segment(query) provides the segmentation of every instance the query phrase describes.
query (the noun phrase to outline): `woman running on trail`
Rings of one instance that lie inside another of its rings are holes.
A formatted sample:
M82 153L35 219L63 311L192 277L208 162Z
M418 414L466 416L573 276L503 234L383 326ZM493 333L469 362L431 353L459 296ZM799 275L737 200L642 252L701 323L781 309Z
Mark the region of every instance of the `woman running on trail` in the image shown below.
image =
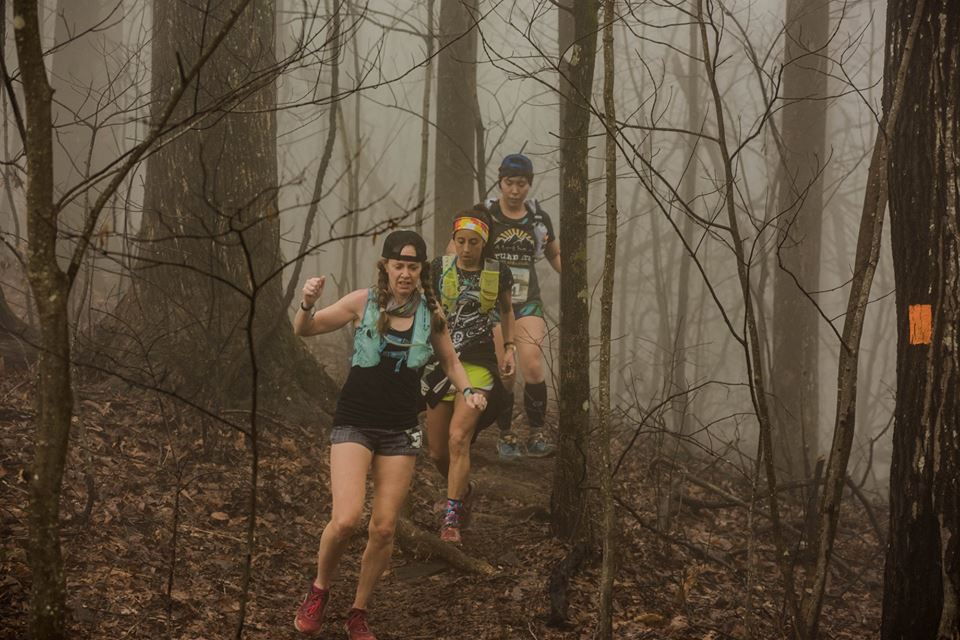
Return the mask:
M395 231L385 238L376 286L351 292L333 304L313 312L313 306L322 294L325 277L310 278L303 287L303 298L293 324L296 335L307 336L334 331L352 322L356 327L351 368L338 400L331 433L330 464L332 512L320 540L316 577L295 616L295 628L307 634L319 633L337 566L359 524L365 499L367 473L372 467L373 501L367 543L361 562L355 598L347 616L346 629L350 640L376 640L367 622L366 606L375 584L390 561L397 518L410 486L422 440L418 424L421 370L433 352L472 410L482 411L487 400L470 388L468 377L456 355L433 290L424 240L413 231Z
M453 344L470 379L470 386L488 398L488 417L471 408L459 394L449 390L450 384L441 372L434 370L424 377L428 408L426 424L430 457L447 481L447 500L439 537L446 542L461 543L461 527L466 525L471 500L474 496L472 484L468 481L470 469L470 447L477 431L489 425L497 416L493 409L505 399L506 391L497 374L498 362L493 336L493 313L499 308L506 353L500 373L507 385L512 385L515 367L513 336L513 309L511 301L512 274L508 267L487 258L487 242L489 235L489 218L484 206L457 214L454 219L452 238L455 254L436 258L431 265L434 282L446 315Z
M516 322L514 334L519 358L519 369L524 381L524 406L530 429L526 445L527 456L543 457L551 454L555 447L543 435L547 402L547 392L543 362L543 353L547 332L535 263L544 256L558 274L561 270L560 244L554 233L550 217L536 202L527 200L533 181L533 163L522 154L510 154L503 159L498 174L500 198L489 203L491 220L490 239L490 255L509 266L513 276L512 300ZM500 432L498 452L501 459L514 460L522 455L520 443L511 430L513 399L512 393L498 420ZM496 337L497 344L501 341L499 333Z

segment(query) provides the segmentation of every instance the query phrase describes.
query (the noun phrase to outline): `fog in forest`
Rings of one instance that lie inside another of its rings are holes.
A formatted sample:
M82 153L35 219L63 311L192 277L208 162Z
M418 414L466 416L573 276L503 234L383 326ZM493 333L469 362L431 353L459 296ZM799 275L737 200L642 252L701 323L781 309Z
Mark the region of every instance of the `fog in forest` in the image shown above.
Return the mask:
M545 259L537 265L544 300L548 430L562 440L561 371L567 367L589 386L587 446L601 447L601 417L610 424L614 461L636 472L649 458L657 502L643 509L662 525L681 480L656 474L678 462L728 472L754 488L743 500L766 501L761 416L768 414L775 465L782 483L820 481L838 428L838 400L855 383L855 429L844 479L861 502L884 505L888 499L897 380L897 312L889 225L883 227L875 276L866 293L856 376L838 373L858 246L872 154L883 112L887 3L876 1L728 0L722 3L617 0L612 28L613 75L605 78L603 2L596 3L595 58L559 16L580 3L544 1L268 0L186 3L176 0L47 0L38 5L39 38L51 90L53 200L58 210L55 256L72 284L66 306L75 406L99 402L76 385L90 383L154 394L165 424L193 424L177 436L187 449L233 439L227 424L245 424L252 402L269 416L256 426L269 441L275 423L329 425L330 403L348 373L353 332L347 328L303 342L290 331L306 279L326 275L321 307L356 289L373 286L383 238L394 227L422 229L432 259L447 242L453 213L499 197L498 166L506 154L524 153L536 172L530 194L553 220L565 269L586 264L583 290L565 289ZM38 306L26 269L37 257L28 208L31 160L20 132L34 126L16 32L25 33L18 3L6 3L2 118L3 192L0 196L0 343L8 377L31 370L50 310ZM609 410L604 406L601 314L611 160L608 141L616 148L616 234L609 365ZM590 362L570 361L561 355L561 331L588 336ZM571 251L578 193L585 195L586 253ZM586 299L588 318L561 318L562 297ZM565 161L564 141L584 145L586 174ZM571 109L586 115L586 135L564 138ZM594 65L586 95L570 79L586 58ZM584 473L597 478L601 463L590 454ZM606 119L605 97L615 104L615 120Z
M714 117L702 64L692 64L688 52L700 43L689 18L675 8L628 2L615 29L617 111L623 121L619 181L619 226L612 367L617 408L635 419L679 390L670 372L682 365L688 393L682 407L662 408L656 417L663 425L674 424L679 409L695 442L717 453L732 445L737 456L755 456L756 435L742 350L731 333L743 324L735 257L723 236L699 222L685 228L682 200L702 221L721 218L722 159L713 143ZM277 145L281 249L289 261L298 255L333 109L337 108L335 141L308 244L371 229L391 218L411 227L417 215L426 63L426 6L376 2L346 4L343 9L344 42L337 58L332 58L327 8L278 1L276 17L277 58L290 60L277 77ZM802 419L819 427L814 459L827 451L835 412L837 347L851 274L867 164L880 108L884 17L880 3L854 2L831 5L830 41L816 54L828 77L825 105L827 124L824 151L814 172L823 190L819 283L803 283L810 305L819 308L818 414ZM149 102L151 13L145 4L84 1L46 6L43 25L57 107L57 185L62 191L82 176L96 174L144 135ZM728 137L740 150L735 162L737 209L747 226L753 293L763 304L765 366L769 371L794 365L770 362L774 331L793 332L771 324L780 224L797 214L780 206L777 181L784 38L784 3L765 1L727 4L717 80L730 118ZM496 170L502 155L522 151L534 160L536 179L531 193L551 215L561 237L558 175L557 14L548 3L482 2L478 13L477 92L485 151L481 172L487 189L460 206L497 197ZM886 480L894 373L892 275L885 243L864 330L856 437L851 474L878 489ZM303 256L301 277L327 274L341 292L370 284L380 245L372 239L335 240ZM589 271L592 343L597 343L604 198L602 125L593 119L589 147ZM87 331L121 298L131 276L120 257L93 263L94 284L71 301L79 331ZM126 246L142 224L144 166L139 167L112 201L97 236L110 246ZM10 244L26 243L23 196L14 179L4 200L4 234ZM432 188L447 175L432 161L437 131L428 115L427 190L423 208L425 237L434 237ZM17 316L27 317L23 273L7 251L3 288ZM540 264L552 341L559 340L559 276ZM701 261L680 278L686 255L679 233ZM8 116L5 147L12 158L18 143ZM678 296L685 296L684 337L678 338ZM339 94L330 96L331 65L339 65ZM600 72L594 77L594 106L602 109ZM286 288L293 265L282 272Z

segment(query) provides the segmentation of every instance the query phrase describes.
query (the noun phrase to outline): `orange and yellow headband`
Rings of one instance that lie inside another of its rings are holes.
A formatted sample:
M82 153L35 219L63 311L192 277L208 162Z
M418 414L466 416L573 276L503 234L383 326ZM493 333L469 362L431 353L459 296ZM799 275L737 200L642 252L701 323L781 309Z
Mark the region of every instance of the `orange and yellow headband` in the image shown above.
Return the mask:
M489 227L484 221L473 217L465 216L458 218L454 221L453 234L461 230L468 230L473 231L480 235L485 243L489 235Z

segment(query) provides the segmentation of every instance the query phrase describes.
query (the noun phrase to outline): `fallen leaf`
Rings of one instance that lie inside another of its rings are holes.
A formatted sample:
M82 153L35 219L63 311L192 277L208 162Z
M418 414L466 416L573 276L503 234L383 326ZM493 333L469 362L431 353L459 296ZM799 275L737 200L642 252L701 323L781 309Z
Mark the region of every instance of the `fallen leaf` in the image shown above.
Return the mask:
M661 627L665 625L667 621L664 616L656 613L645 613L639 615L635 620L636 622L649 627Z

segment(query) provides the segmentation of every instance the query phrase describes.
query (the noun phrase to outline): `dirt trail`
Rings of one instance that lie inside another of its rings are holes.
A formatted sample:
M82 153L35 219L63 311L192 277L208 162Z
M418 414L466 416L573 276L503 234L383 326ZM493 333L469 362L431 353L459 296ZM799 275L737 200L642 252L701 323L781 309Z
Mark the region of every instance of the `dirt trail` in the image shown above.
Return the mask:
M198 429L176 424L145 401L89 390L77 409L87 431L86 442L74 442L63 491L63 546L67 570L72 633L82 638L232 638L238 605L249 460L243 436L227 433L220 440L220 459L214 462L199 458ZM371 605L372 622L381 640L425 638L528 638L530 628L542 639L545 601L544 565L563 554L551 541L546 520L551 460L527 460L506 466L495 459L495 430L484 433L475 446L474 475L479 487L473 524L465 532L462 550L495 566L498 573L489 577L466 575L398 548ZM319 535L329 514L328 445L319 426L272 425L263 435L257 548L246 638L297 638L291 622L298 599L312 574ZM0 422L0 639L24 638L30 578L26 563L26 471L29 465L32 410L27 385L7 395L14 401ZM327 629L319 638L340 638L346 609L351 601L365 536L359 535L352 543L335 586ZM435 534L440 518L432 505L443 493L440 478L424 454L419 461L411 519L425 530ZM91 450L97 495L88 523L76 521L87 500L81 449ZM167 599L178 465L181 479L172 598Z
M108 640L132 638L232 639L238 613L249 482L249 450L242 434L222 432L213 458L202 456L201 426L148 398L86 387L78 392L77 421L62 495L63 539L72 637ZM568 630L546 627L548 575L567 550L550 535L547 515L552 459L503 464L495 457L496 428L483 433L474 448L473 478L479 483L474 522L464 533L463 551L498 568L492 576L466 574L398 548L371 604L371 621L381 640L507 639L578 640L593 637L597 568L588 565L571 582ZM616 638L671 638L696 640L747 637L746 624L754 626L753 637L788 637L774 554L765 520L755 518L752 538L744 508L702 508L711 499L691 483L683 487L685 495L700 499L701 508L678 506L670 532L654 532L656 496L648 443L638 448L619 478L618 493L632 511L620 513L622 558L615 590ZM315 552L330 509L327 463L329 449L320 420L305 426L273 419L263 429L256 548L245 639L298 638L292 626L294 610L315 569ZM0 573L0 640L24 639L30 577L26 562L26 503L33 402L29 381L0 378ZM834 576L824 612L824 637L858 639L877 635L883 550L862 511L846 506L837 552L854 573ZM352 543L334 588L324 639L342 638L344 615L351 602L365 536L359 535ZM410 519L435 535L441 520L433 505L444 493L440 478L424 455L419 462ZM725 476L713 470L709 481L741 496L749 496L749 486L732 474ZM87 523L80 518L87 502L87 471L93 479L97 494ZM785 517L797 523L802 514L786 511Z

